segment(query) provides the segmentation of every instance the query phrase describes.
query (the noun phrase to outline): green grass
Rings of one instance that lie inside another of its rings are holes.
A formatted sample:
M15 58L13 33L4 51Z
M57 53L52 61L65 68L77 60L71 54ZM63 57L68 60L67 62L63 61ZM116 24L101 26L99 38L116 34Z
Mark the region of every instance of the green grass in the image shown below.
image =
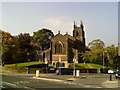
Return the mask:
M86 64L82 63L78 63L76 64L75 65L75 67L82 68L89 68ZM74 66L74 64L74 63L68 63L73 66Z
M15 64L5 64L4 67L15 67L17 65Z
M4 65L4 67L23 67L27 66L40 64L44 64L44 62L34 61L33 62L29 62L21 63L9 64Z
M99 64L89 63L91 66L97 69L99 68L103 68L103 66ZM104 68L107 68L105 65Z
M21 63L9 64L5 64L4 67L23 67L27 66L40 64L44 64L44 62L34 61L33 62L29 62ZM75 66L78 68L90 68L86 65L88 64L80 63L76 63ZM99 64L89 63L92 67L98 69L99 68L103 68L103 66ZM74 64L75 63L68 63L72 66L74 66ZM112 66L107 67L110 68L114 66ZM108 68L106 67L104 66L104 68Z
M84 69L89 68L87 64L82 63L79 63L75 64L75 66L78 68L86 68ZM103 66L99 64L89 63L93 68L98 69L99 68L103 68ZM68 63L72 66L74 66L74 64L75 63ZM104 68L107 68L105 65ZM107 67L110 68L112 67Z

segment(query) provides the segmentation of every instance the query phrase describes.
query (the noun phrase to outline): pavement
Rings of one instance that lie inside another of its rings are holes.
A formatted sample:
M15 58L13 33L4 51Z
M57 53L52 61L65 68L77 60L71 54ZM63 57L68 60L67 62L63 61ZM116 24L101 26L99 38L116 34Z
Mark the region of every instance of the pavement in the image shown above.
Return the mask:
M117 88L118 90L118 82L120 82L119 80L114 78L114 75L112 75L112 81L109 80L109 75L107 74L88 74L84 73L84 74L81 73L79 77L73 77L73 75L63 75L49 74L39 74L39 75L37 78L34 74L33 78L35 79L46 80L58 82L62 82L70 84L78 84L84 86L86 88Z
M101 84L103 84L105 88L118 88L118 81L106 81Z

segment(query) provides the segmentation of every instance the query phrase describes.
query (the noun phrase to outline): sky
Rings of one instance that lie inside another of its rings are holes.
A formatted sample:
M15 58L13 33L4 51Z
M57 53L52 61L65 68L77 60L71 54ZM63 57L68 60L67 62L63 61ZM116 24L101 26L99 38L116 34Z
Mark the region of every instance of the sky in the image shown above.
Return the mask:
M88 45L88 43L96 39L100 39L104 42L106 46L109 46L113 44L117 46L118 42L118 3L116 2L3 2L2 5L2 25L1 29L5 31L9 32L13 35L17 35L21 33L30 33L30 35L33 35L33 32L35 32L43 28L46 28L52 30L55 35L60 31L63 36L67 31L68 33L68 34L72 35L73 29L73 25L74 21L76 22L78 26L80 25L80 21L82 20L84 25L85 36L86 40L86 45Z

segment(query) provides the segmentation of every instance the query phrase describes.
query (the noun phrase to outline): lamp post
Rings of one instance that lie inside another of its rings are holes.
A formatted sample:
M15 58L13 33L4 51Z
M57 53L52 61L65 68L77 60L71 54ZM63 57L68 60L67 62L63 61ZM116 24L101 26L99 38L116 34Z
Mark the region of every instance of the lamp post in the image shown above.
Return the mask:
M103 51L103 68L104 70L105 62L105 52L106 52L108 51Z
M118 56L120 56L120 46L118 42Z
M46 70L47 75L48 73L48 62L47 58L45 58Z
M75 77L75 62L76 60L74 56L73 60L74 64L73 76Z
M118 43L118 57L120 57L120 42ZM117 63L117 69L118 69L118 67L120 65L119 63ZM118 61L119 62L119 61Z
M104 50L103 52L103 70L104 68Z
M59 55L59 67L61 67L61 58ZM60 76L61 74L61 68L60 69Z

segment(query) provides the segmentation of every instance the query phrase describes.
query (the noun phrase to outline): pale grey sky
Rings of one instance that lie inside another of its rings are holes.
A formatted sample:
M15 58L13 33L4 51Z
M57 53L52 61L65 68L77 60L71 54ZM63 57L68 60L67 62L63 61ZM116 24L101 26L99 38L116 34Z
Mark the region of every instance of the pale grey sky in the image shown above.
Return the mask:
M82 20L85 27L85 33L86 41L86 45L93 40L98 39L100 39L105 42L106 46L110 45L112 44L117 45L118 41L118 3L116 2L71 2L49 2L51 3L45 2L31 2L33 3L27 2L21 2L17 3L13 2L4 2L6 3L2 3L2 29L9 32L13 35L17 35L20 33L30 33L31 35L36 31L43 28L47 28L52 30L54 34L58 34L56 33L60 30L62 34L65 34L67 32L72 35L73 26L73 22L75 21L79 24L78 25L80 24L80 20Z

